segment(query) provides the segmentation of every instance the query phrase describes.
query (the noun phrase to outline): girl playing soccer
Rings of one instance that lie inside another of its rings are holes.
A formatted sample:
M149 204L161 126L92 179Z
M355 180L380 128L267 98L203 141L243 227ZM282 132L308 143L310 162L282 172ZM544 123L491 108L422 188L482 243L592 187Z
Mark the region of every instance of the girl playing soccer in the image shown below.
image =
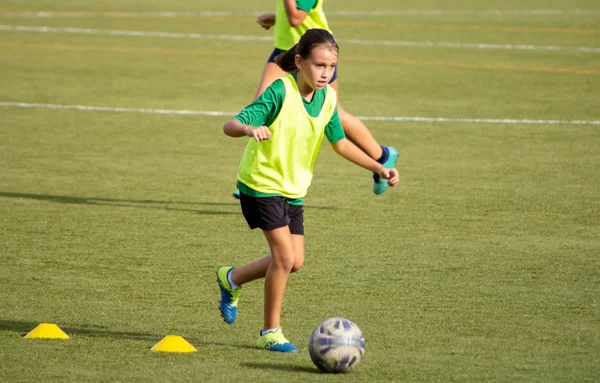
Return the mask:
M217 279L221 291L220 312L225 321L231 325L236 319L238 301L243 284L264 277L264 324L258 339L258 348L282 352L297 352L297 348L284 337L280 325L280 316L284 294L289 274L300 269L304 262L304 238L303 199L312 180L314 164L324 135L338 154L356 164L377 174L392 187L400 181L396 168L387 168L368 156L345 137L336 106L336 91L328 85L337 65L339 49L332 35L324 29L310 29L302 36L298 44L278 58L277 63L287 75L273 82L257 99L224 125L224 133L232 137L251 137L243 154L238 173L238 186L242 211L249 227L262 229L270 248L271 254L240 267L221 267L217 269Z
M265 29L269 29L274 26L274 38L275 48L266 63L258 89L255 95L255 99L274 81L286 74L275 62L275 58L283 52L288 50L298 42L303 33L312 28L320 28L330 31L323 9L323 0L276 0L276 12L264 14L258 17L257 22ZM379 145L363 122L343 109L340 104L338 96L337 110L346 136L350 140L368 155L388 168L394 167L398 158L398 151L394 148ZM388 187L388 180L382 179L378 174L374 173L373 193L382 194ZM330 80L330 84L335 90L339 94L336 70ZM234 195L237 199L240 194L236 191Z

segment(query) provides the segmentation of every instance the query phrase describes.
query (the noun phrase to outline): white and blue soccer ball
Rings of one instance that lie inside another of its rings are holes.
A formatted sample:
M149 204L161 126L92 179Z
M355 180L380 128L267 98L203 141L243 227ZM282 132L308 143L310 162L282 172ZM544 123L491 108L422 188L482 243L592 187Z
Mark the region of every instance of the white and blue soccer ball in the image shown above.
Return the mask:
M359 364L364 354L365 346L365 341L362 333L358 326L348 319L340 317L325 320L318 324L311 334L309 342L309 351L312 361L321 371L333 373L344 373L349 372Z

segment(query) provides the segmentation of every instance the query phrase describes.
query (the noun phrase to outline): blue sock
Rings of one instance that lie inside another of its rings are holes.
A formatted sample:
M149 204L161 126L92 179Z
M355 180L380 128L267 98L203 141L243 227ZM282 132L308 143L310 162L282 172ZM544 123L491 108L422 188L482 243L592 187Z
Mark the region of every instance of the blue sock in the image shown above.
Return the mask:
M382 154L380 158L376 160L379 163L383 165L389 158L389 149L385 146L381 146L382 150ZM374 181L377 182L380 180L380 176L378 174L374 173L373 172Z
M380 158L376 160L378 163L383 164L389 159L389 149L385 146L381 146L382 150L382 154Z
M269 333L277 332L276 331L280 328L278 327L275 328L262 330L260 332L260 336L263 336Z
M233 291L234 290L235 290L240 287L239 286L233 282L231 276L233 269L232 269L228 271L227 275L227 279Z

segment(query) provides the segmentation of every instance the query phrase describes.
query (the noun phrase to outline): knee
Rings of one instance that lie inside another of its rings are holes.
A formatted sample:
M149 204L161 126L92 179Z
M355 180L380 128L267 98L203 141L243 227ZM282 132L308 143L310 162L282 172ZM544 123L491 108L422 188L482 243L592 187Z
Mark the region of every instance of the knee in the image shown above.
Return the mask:
M287 252L284 254L280 254L277 256L273 257L273 262L275 266L281 268L290 272L294 272L293 271L295 264L295 260L294 253L292 252Z
M303 267L304 262L304 258L302 257L297 257L294 261L291 271L291 273L297 272L298 271Z

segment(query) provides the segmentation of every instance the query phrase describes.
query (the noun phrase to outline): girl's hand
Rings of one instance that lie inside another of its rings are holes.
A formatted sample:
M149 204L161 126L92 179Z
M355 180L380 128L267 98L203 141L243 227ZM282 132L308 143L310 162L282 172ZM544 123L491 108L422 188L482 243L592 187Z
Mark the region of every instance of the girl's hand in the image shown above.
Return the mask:
M268 127L264 126L257 127L247 126L246 125L245 131L246 135L255 139L256 142L260 142L266 140L268 140L271 136L271 132Z
M393 187L397 185L399 182L399 172L394 168L388 168L382 167L379 171L379 176L382 178L387 180L389 186Z
M259 15L257 19L257 23L266 30L269 30L275 23L275 14L273 13L266 13L266 14Z

